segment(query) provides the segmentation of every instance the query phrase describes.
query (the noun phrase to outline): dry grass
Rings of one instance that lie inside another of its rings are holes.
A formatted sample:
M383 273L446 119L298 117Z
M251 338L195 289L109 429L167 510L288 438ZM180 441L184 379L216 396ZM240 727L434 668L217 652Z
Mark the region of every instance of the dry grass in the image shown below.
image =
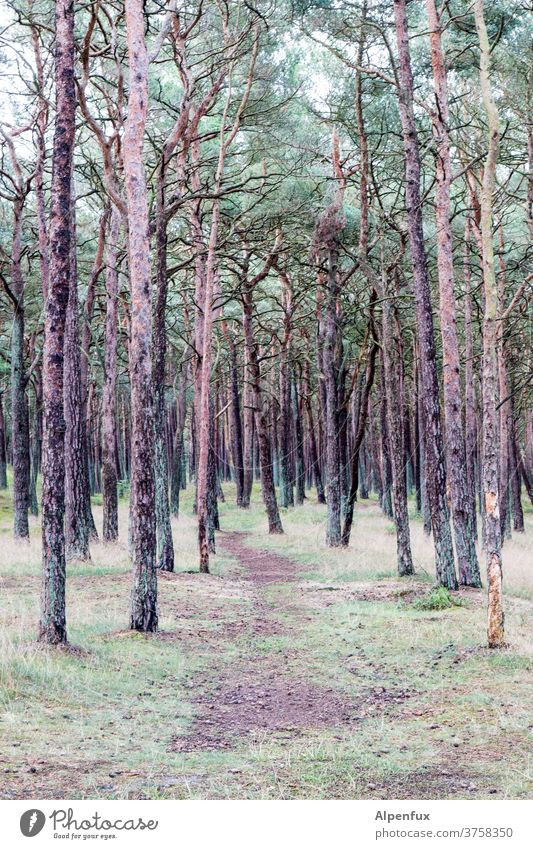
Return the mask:
M383 515L375 500L359 502L356 506L350 545L348 549L329 549L325 543L325 508L310 499L296 510L281 511L285 533L283 537L268 537L266 521L262 519L251 524L247 515L242 522L242 511L232 511L227 520L233 529L253 530L255 542L261 539L263 546L288 554L311 567L318 566L320 575L326 580L363 580L396 575L396 542L393 522ZM531 539L533 532L533 511L526 508L526 534L513 533L512 539L505 541L503 552L504 590L507 595L520 597L533 601L533 570L531 566ZM425 536L421 519L411 512L411 540L414 564L419 578L434 581L434 556L432 539ZM260 494L255 492L256 516L261 515ZM478 554L484 578L484 556L478 544Z
M409 797L524 798L532 794L531 758L533 575L527 566L528 535L505 543L507 651L490 652L484 648L485 592L466 592L463 607L440 611L418 611L410 601L432 585L432 545L424 537L419 519L413 517L412 538L418 576L400 582L395 574L395 542L392 524L382 517L376 503L358 504L350 550L331 551L323 544L325 509L312 503L284 514L285 536L268 537L258 490L250 512L234 507L231 487L226 487L227 501L221 508L222 528L246 530L250 547L275 549L301 563L301 582L265 588L265 611L287 626L286 633L250 636L242 627L253 615L254 600L234 561L219 554L212 558L212 576L182 574L197 568L196 533L191 490L184 495L182 516L173 525L177 576L159 576L161 634L149 639L126 631L131 583L127 539L127 504L120 504L121 539L116 546L93 545L91 563L69 564L67 605L70 641L84 651L76 654L46 650L35 645L40 585L40 542L37 522L33 522L30 546L12 543L8 499L0 497L0 762L6 797L295 798ZM288 663L294 676L339 689L360 706L356 727L308 729L284 738L258 731L227 751L176 753L171 741L188 730L195 715L195 692L215 692L220 679L251 652L258 668ZM101 507L95 506L96 521L101 523Z

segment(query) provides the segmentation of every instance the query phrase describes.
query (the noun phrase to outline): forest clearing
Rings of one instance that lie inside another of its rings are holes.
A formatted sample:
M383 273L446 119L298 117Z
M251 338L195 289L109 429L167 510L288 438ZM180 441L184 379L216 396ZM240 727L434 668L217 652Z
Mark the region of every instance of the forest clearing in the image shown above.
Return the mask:
M112 0L0 0L0 485L0 729L5 798L200 799L530 799L533 711L533 430L532 401L533 88L532 19L521 1L405 0Z
M210 576L195 574L196 523L192 513L192 491L187 491L183 512L173 526L179 571L159 575L160 631L147 637L128 630L130 563L124 534L114 546L94 545L92 563L69 566L67 604L74 652L51 653L35 644L40 558L38 536L27 553L9 543L10 517L3 498L1 587L2 673L1 769L4 798L303 798L531 798L531 697L533 588L529 553L524 536L509 542L505 600L509 647L496 655L481 644L485 620L485 591L464 589L452 596L461 605L441 610L423 610L413 604L431 592L431 544L424 537L421 520L413 521L413 546L418 574L398 581L394 568L395 532L373 499L356 507L357 543L332 555L322 540L325 507L312 502L285 516L286 535L268 536L257 487L250 512L245 514L230 502L234 488L229 485L221 509L220 553L214 557ZM118 510L126 525L124 502Z

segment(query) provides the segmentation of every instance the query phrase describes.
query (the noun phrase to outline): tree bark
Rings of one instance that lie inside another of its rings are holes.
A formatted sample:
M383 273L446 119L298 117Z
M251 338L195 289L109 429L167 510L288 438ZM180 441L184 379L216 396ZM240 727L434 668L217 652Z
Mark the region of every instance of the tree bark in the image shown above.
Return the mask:
M304 367L304 382L305 402L308 424L310 456L310 462L313 472L314 481L317 493L317 500L319 504L325 504L326 501L318 452L315 428L315 423L312 409L311 392L309 372L309 360L307 356Z
M102 423L102 478L103 500L103 541L109 543L115 542L118 538L118 505L117 482L116 433L117 428L116 419L117 352L118 340L118 245L121 227L121 216L119 211L114 205L112 210L106 257L106 306L105 329L105 354Z
M75 83L74 7L70 0L55 0L55 56L56 114L53 148L50 235L50 277L48 294L45 305L45 323L43 357L43 455L42 524L43 576L39 635L41 640L50 644L66 643L67 638L65 601L65 546L64 523L65 501L64 458L64 441L65 427L63 401L64 336L72 267L71 258L71 217L73 155L75 135L76 94Z
M15 299L11 338L11 404L13 483L14 534L16 539L29 540L29 527L28 520L30 471L28 403L26 393L26 375L24 359L25 309L24 300L24 292L25 286L21 267L22 235L22 220L24 200L20 187L14 202L14 220L12 246L11 275L12 292Z
M490 48L484 16L483 0L474 0L474 13L480 49L480 82L488 129L488 150L484 167L481 198L481 223L483 284L485 297L485 307L483 327L483 440L482 473L485 513L485 546L488 581L488 644L491 649L504 646L504 620L502 596L502 573L498 465L498 425L496 405L497 375L498 295L494 264L493 235L493 197L500 135L498 113L491 89L490 76Z
M457 331L451 217L451 196L452 170L448 129L449 121L449 110L446 66L441 37L441 23L435 0L426 0L429 28L429 36L436 104L433 116L433 127L436 144L436 187L435 194L437 241L437 261L440 297L440 319L443 355L443 370L446 464L450 487L456 557L460 584L477 587L481 585L470 499L468 493L465 444L462 419L462 400L459 349Z
M240 401L236 343L224 322L223 328L229 349L230 369L230 386L231 400L230 404L231 418L230 436L231 440L231 449L236 489L236 505L243 508L244 486L244 473L243 440Z
M465 290L464 308L465 312L464 322L465 346L465 450L466 474L468 499L474 537L477 541L476 476L477 437L474 377L473 317L472 308L471 279L469 245L470 226L468 217L465 228L464 274Z
M155 495L157 551L157 567L163 571L174 572L174 550L170 518L168 462L165 437L165 426L166 414L165 405L167 336L166 331L166 314L168 290L167 257L167 224L165 206L166 184L166 171L171 151L166 144L162 153L156 188L156 295L154 315L154 359L153 366L154 400L155 456Z
M78 313L78 293L76 243L75 191L72 185L73 198L71 204L71 228L72 232L70 241L71 267L64 344L64 395L65 441L64 453L65 465L65 525L66 559L83 561L90 560L89 541L89 531L87 523L88 510L85 501L88 495L89 487L85 477L87 466L83 455L86 450L86 436L82 394Z
M125 0L125 10L130 78L127 119L124 137L124 168L128 213L128 250L131 296L131 322L130 367L132 429L131 485L131 528L133 584L130 629L148 632L155 631L158 623L157 608L156 535L154 474L154 433L152 383L152 326L150 252L148 222L147 190L143 160L143 143L147 117L148 95L148 66L144 30L143 3L139 0Z
M511 490L513 521L513 529L521 534L525 532L523 509L521 501L521 479L516 432L516 424L513 399L511 399L511 406L510 453L510 470Z
M252 319L253 311L253 286L248 283L243 293L243 320L248 359L248 370L253 398L255 418L261 465L261 482L263 498L268 517L269 533L274 534L282 534L283 530L278 508L275 488L273 479L272 460L266 419L263 404L260 369L256 343L254 339Z
M392 325L392 305L384 284L382 294L382 345L385 389L387 400L387 429L392 466L394 519L396 528L398 575L403 576L413 574L414 570L411 550L404 456L403 392L399 378L398 365L400 358L394 339Z
M0 490L3 490L7 489L7 465L6 442L5 422L3 400L3 394L0 390Z
M341 529L341 476L339 441L338 392L336 356L339 333L337 309L338 287L338 248L335 246L330 249L328 259L327 290L323 358L326 394L326 472L327 518L326 544L331 547L340 546L342 542Z
M342 535L342 543L344 547L349 545L354 509L359 482L359 456L365 432L368 415L369 401L375 374L375 364L379 346L376 338L373 315L373 306L376 292L372 292L370 310L371 310L370 327L371 338L366 370L364 387L362 393L357 423L357 427L352 454L351 479L351 484L346 506Z
M417 327L420 352L424 413L425 438L424 443L427 478L427 488L430 504L436 560L436 571L438 582L452 590L457 588L452 539L446 495L446 475L440 413L435 344L430 290L423 233L422 208L420 189L421 165L413 105L413 94L414 88L410 56L409 41L405 0L394 0L396 38L398 50L400 87L399 104L403 135L405 157L407 221L414 282Z
M294 370L292 376L292 394L293 416L294 448L295 474L295 501L297 505L303 504L306 498L305 491L305 466L303 429L301 405L298 390L298 384Z

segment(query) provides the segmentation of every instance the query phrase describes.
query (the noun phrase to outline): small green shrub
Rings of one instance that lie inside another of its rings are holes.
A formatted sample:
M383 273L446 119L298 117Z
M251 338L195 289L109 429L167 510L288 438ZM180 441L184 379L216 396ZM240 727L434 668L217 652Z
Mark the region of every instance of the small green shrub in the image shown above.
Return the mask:
M448 589L442 586L435 588L425 595L417 599L413 602L413 606L417 609L422 610L441 610L457 606L461 606L461 601L452 597Z

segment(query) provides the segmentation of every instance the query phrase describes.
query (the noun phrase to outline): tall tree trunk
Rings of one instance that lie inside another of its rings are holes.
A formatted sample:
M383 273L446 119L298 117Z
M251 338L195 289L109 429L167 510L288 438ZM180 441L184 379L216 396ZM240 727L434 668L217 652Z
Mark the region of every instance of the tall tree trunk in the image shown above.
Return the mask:
M390 454L388 431L388 408L385 378L385 370L383 350L380 351L380 392L381 396L380 411L380 430L381 452L382 499L381 506L386 517L393 518L392 500L391 496L392 478L392 470Z
M312 467L315 486L317 493L317 500L319 504L325 504L326 501L318 452L315 428L315 423L312 410L312 405L309 372L309 359L306 358L304 369L304 382L305 402L308 424L310 455L310 463Z
M460 364L456 317L456 302L454 288L453 252L451 218L451 196L452 170L448 130L449 120L449 110L446 66L441 37L441 23L435 0L425 0L428 14L430 48L435 91L436 107L433 117L433 127L437 147L436 164L436 187L435 194L437 241L437 259L440 299L440 317L443 357L444 411L446 438L446 464L450 487L455 547L460 584L477 587L481 585L479 566L477 558L471 504L468 494L465 442L463 433Z
M199 419L197 424L199 431L198 444L197 491L198 537L200 559L199 564L200 572L209 573L209 512L209 493L213 483L209 478L209 456L211 448L210 405L210 391L213 329L213 299L216 268L215 252L218 238L218 229L220 217L220 202L216 200L213 207L208 249L203 306L203 331L201 355L200 386L200 393L198 413ZM220 158L217 172L218 178L217 183L219 187L222 173ZM221 140L220 152L224 147Z
M162 154L156 190L156 295L154 315L154 361L153 366L154 398L155 458L155 491L157 554L157 568L171 573L174 569L174 550L170 518L168 461L166 448L165 431L166 410L165 405L167 335L166 330L166 316L168 285L167 262L167 225L165 205L166 171L169 153L166 145Z
M131 488L131 526L133 585L130 628L141 631L156 631L158 622L157 611L156 535L154 476L154 432L152 386L152 324L150 254L147 191L143 160L143 143L147 117L148 95L148 65L144 31L143 0L125 0L125 10L130 80L128 103L128 114L124 137L124 167L128 212L128 250L131 296L131 322L130 367L132 429Z
M231 419L231 448L236 490L236 502L238 507L243 507L244 487L244 473L243 440L238 376L237 353L235 342L224 322L223 328L229 348L230 366L230 387L231 399L230 403Z
M326 465L327 519L326 544L331 547L341 546L341 476L339 441L338 388L336 357L339 333L337 308L338 288L338 249L336 245L329 252L328 261L327 290L323 358L326 394Z
M293 460L292 456L291 399L291 369L289 360L290 356L292 307L292 291L289 279L286 273L281 270L280 275L283 286L283 335L280 347L280 450L279 463L280 485L280 504L284 509L294 505L293 477L292 470Z
M421 165L413 105L413 82L406 11L406 0L394 0L395 23L399 62L399 76L401 88L399 102L405 154L407 221L413 274L423 394L425 437L424 443L428 493L430 505L436 560L436 572L439 583L451 589L457 588L452 539L446 495L446 476L443 441L441 427L435 344L431 300L423 233L422 206L420 187Z
M420 442L421 436L420 432L418 411L419 397L418 354L417 356L416 343L413 347L413 386L412 401L413 413L412 417L413 449L413 472L416 502L416 510L419 515L422 510L422 493L421 470L421 449Z
M7 464L6 441L5 420L3 402L3 394L0 390L0 490L3 490L7 489Z
M91 472L89 458L91 451L91 419L88 401L89 389L89 375L91 340L91 325L93 316L96 284L103 269L103 261L107 226L109 222L110 206L106 205L101 215L99 226L97 246L90 276L88 281L81 334L81 358L80 362L81 378L81 386L86 445L84 451L85 478L87 490L85 500L87 514L86 519L90 541L98 541L98 535L92 511L91 500Z
M400 356L393 336L392 305L386 290L386 282L382 288L382 344L385 388L387 399L387 429L392 465L394 516L396 529L398 574L402 576L414 574L411 550L404 456L403 401L403 392L399 378L399 368Z
M525 529L524 524L524 517L521 499L521 478L516 433L516 424L513 399L511 397L511 419L510 442L510 471L513 523L514 530L520 533L524 533Z
M499 402L499 483L500 505L500 530L502 546L505 538L511 536L510 513L510 467L511 463L510 450L510 435L512 424L512 416L507 363L507 348L505 336L505 321L499 321L497 340L497 355ZM505 290L506 284L505 263L503 257L503 251L505 246L503 228L500 223L499 232L499 244L500 248L499 263L499 273L497 277L498 293L498 313L503 314L505 307Z
M24 283L21 264L23 197L18 195L14 203L14 222L12 246L11 277L12 292L15 300L11 339L11 409L12 431L13 493L14 525L14 535L16 539L29 540L29 526L28 522L30 470L28 403L26 393L26 376L24 360L24 338L25 324Z
M375 333L373 314L374 301L376 296L374 291L371 297L370 308L371 312L370 323L371 338L366 370L364 387L362 391L357 423L357 427L352 454L351 479L350 489L347 501L342 534L342 543L345 547L349 545L354 509L359 482L359 455L365 433L371 391L374 380L376 359L379 348Z
M90 560L89 541L89 532L87 524L87 508L85 502L88 491L88 485L85 479L86 464L84 460L84 453L86 449L85 423L83 413L80 359L80 348L78 314L78 293L76 243L75 191L72 185L73 198L71 204L71 227L72 231L70 243L71 258L70 287L65 329L64 348L64 405L65 427L65 520L66 560Z
M243 296L243 320L248 359L248 370L253 396L255 418L261 465L261 482L263 498L268 517L269 533L274 534L282 534L283 530L278 508L273 476L271 452L261 389L261 378L257 347L254 339L252 322L253 308L253 297L251 285L247 283Z
M242 507L249 508L252 488L253 484L253 465L252 461L254 418L254 414L251 381L248 346L245 345L244 358L243 406L243 480Z
M38 366L35 370L34 382L34 407L31 428L31 441L30 458L31 462L30 477L30 510L33 516L38 516L39 510L37 492L37 482L41 464L42 438L42 373Z
M465 358L465 433L466 475L470 514L472 517L474 537L477 541L476 478L477 431L476 426L476 409L474 379L473 315L472 310L471 278L469 246L470 225L468 217L465 228L464 274L465 290L464 310Z
M485 307L483 329L483 436L482 475L485 511L485 546L488 582L488 644L491 649L504 646L504 621L502 597L502 573L498 467L498 425L496 405L497 377L498 293L494 264L493 235L493 197L500 135L498 113L491 89L490 76L490 48L484 16L483 0L474 0L474 13L480 49L480 82L488 129L488 150L484 167L481 197L481 227L483 280L485 299Z
M118 322L118 245L121 227L121 216L119 210L113 205L107 249L106 262L106 306L105 329L105 354L102 423L102 477L103 499L103 542L115 542L118 537L118 508L116 446L116 405Z
M186 417L186 402L187 380L188 368L187 364L183 364L180 376L177 401L177 421L174 437L172 467L170 486L170 506L172 514L177 518L179 515L180 491L182 483L183 472L185 471L184 462L184 433Z
M72 228L71 219L73 154L75 135L76 94L75 83L74 7L70 0L55 0L55 62L56 110L53 150L50 228L50 277L48 294L45 304L45 319L43 361L43 444L42 535L43 581L41 599L40 640L52 644L65 643L67 639L65 602L65 573L66 569L64 523L65 506L63 377L64 337L70 285Z
M295 476L295 501L297 505L303 504L306 497L305 492L305 469L304 442L302 416L300 400L298 390L298 385L295 372L293 370L292 377L292 391L294 446Z

